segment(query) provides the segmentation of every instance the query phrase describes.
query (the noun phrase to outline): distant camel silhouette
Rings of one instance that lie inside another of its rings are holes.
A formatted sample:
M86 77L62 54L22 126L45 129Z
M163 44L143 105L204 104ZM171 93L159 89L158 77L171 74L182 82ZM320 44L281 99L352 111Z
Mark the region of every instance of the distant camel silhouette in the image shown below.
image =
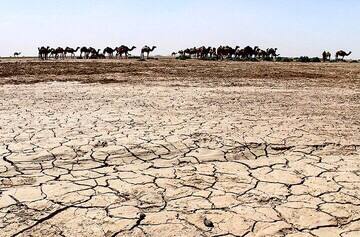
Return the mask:
M348 53L344 52L346 51L340 50L341 51L337 51L335 57L337 61L339 56L343 58L342 59L343 61L345 56L349 56L352 52L351 51Z
M255 55L255 51L252 47L248 46L247 45L244 49L244 52L243 53L245 58L249 59L253 57Z
M48 45L46 48L43 46L40 48L38 48L38 55L39 59L43 60L47 60L48 58L48 56L50 52L50 48Z
M107 47L103 50L103 54L106 56L107 53L109 57L109 58L113 58L113 53L117 50L110 48L112 47Z
M17 57L21 55L21 52L14 52L13 56L14 54L14 57Z
M266 50L269 57L274 58L275 58L280 55L278 54L276 54L276 53L278 49L276 48L270 48Z
M143 47L141 51L141 55L143 59L144 55L144 53L147 53L147 58L149 57L149 53L153 51L158 47L154 46L151 48L150 47L146 45L146 46Z
M326 51L324 51L322 55L322 57L324 62L332 60L331 59L331 53Z
M58 58L63 59L65 58L65 51L62 47L58 47L57 49L56 47L55 54L55 58L58 59Z
M89 58L92 59L104 59L106 58L105 54L102 54L101 55L100 50L99 48L96 52L95 48L93 51L93 48L90 47L91 55Z
M133 50L137 48L134 46L133 45L130 49L128 46L122 45L119 47L115 48L115 49L117 52L117 57L118 55L121 59L122 57L122 55L125 54L125 58L128 58L129 52L133 51Z
M76 57L75 56L75 53L81 48L79 47L78 47L75 49L68 47L66 47L64 51L65 57L65 58L67 57L67 53L70 53L71 57L72 58Z
M56 49L54 48L50 48L49 51L49 58L54 57L55 58L56 53Z
M80 57L83 58L87 59L89 56L90 52L88 48L84 46L85 47L81 47L80 52ZM84 53L84 57L83 55Z

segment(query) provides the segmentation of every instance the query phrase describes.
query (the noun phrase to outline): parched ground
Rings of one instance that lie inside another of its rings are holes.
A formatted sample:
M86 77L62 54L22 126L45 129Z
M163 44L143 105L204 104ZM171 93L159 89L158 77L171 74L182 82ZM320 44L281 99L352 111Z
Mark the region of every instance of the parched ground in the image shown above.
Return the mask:
M147 62L131 61L82 61L42 62L34 60L1 60L0 66L0 236L247 236L330 236L360 236L360 64L334 64L259 63L182 61L161 59Z

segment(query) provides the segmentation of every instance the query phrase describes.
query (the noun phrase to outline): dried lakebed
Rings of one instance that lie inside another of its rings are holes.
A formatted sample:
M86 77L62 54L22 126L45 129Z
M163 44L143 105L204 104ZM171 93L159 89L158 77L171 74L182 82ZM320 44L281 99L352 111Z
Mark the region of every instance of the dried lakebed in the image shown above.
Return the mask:
M169 85L166 80L151 84L137 83L84 84L76 82L59 82L27 84L5 84L0 87L0 236L292 236L360 236L360 119L359 92L356 88L324 87L297 88L284 83L275 88L271 86L199 86Z

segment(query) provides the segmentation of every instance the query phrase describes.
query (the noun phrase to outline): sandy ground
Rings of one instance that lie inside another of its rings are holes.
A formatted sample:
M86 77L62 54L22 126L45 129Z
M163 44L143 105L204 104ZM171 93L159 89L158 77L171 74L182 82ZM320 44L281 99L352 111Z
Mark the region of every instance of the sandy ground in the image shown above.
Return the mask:
M0 61L0 236L289 236L293 237L304 236L360 236L360 64L312 64L213 62L163 60L143 62L131 61L92 61L40 62L32 60Z

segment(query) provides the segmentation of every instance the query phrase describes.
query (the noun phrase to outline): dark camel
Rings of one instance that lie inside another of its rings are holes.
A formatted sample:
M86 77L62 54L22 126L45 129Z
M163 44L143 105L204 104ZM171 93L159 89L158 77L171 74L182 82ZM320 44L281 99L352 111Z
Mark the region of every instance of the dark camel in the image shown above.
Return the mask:
M330 61L331 61L331 53L326 51L325 50L322 54L323 62Z
M276 54L277 48L270 48L266 50L268 54L268 56L272 58L275 58L280 55L278 54Z
M99 55L100 49L96 50L95 48L89 47L88 50L89 55L91 56L96 55L96 56Z
M335 57L337 62L339 56L343 58L342 59L343 61L345 56L349 56L352 52L351 51L348 53L344 52L346 51L340 50L341 51L337 51Z
M103 50L103 54L106 56L107 53L108 55L109 58L113 58L113 54L116 50L109 47L107 47Z
M64 51L65 57L66 58L68 53L69 53L71 58L75 58L75 53L81 48L79 47L78 47L75 49L68 47L66 47Z
M205 46L201 46L203 47L198 48L197 57L204 58L206 58L209 54L212 49L211 47L207 47L207 49Z
M143 47L141 51L141 55L142 59L144 57L144 53L147 53L147 59L149 56L150 52L154 51L157 47L155 46L154 45L151 49L150 47L146 45L146 46Z
M21 52L14 52L13 56L14 54L14 57L19 57L21 54Z
M50 48L48 45L46 48L43 46L40 48L38 48L38 55L39 59L43 60L47 60L48 58L48 56L50 52Z
M90 47L89 50L90 48L90 52L91 54L89 58L92 59L104 59L106 58L105 54L101 54L100 51L102 50L98 49L97 51L93 48Z
M83 58L87 59L88 58L90 53L88 48L84 46L84 48L83 46L80 50L80 57ZM83 55L84 53L84 57Z
M238 48L235 53L235 58L245 58L246 57L244 49Z
M217 50L217 54L222 60L224 57L224 56L228 58L232 58L233 56L240 47L238 46L237 46L234 48L233 48L229 46L220 46Z
M65 50L63 48L59 47L58 46L55 50L55 58L58 59L58 58L63 59L65 58Z
M210 58L214 58L212 57L216 56L216 48L211 48L211 50L209 52Z
M130 48L124 45L120 45L122 46L116 48L115 50L117 51L117 56L118 54L121 59L123 54L125 55L125 58L128 58L129 52L133 51L136 47L134 46L131 47L133 48Z

